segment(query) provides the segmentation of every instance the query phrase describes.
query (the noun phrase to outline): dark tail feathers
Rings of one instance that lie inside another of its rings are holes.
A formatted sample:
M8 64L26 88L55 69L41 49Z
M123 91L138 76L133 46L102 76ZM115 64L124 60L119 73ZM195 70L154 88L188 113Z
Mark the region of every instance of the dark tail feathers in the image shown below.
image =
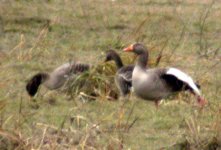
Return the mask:
M29 80L29 81L26 86L26 89L29 95L33 97L37 92L39 87L43 80L43 77L47 74L43 73L39 73L35 75Z

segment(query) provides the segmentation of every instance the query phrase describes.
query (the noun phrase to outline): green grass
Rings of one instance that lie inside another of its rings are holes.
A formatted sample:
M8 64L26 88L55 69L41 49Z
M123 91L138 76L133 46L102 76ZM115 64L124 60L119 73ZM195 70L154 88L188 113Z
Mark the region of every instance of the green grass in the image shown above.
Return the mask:
M0 119L0 149L63 149L67 148L78 149L166 149L210 149L214 147L221 148L220 104L221 88L220 51L221 19L221 4L218 0L213 2L208 0L200 1L185 0L187 1L151 0L133 1L129 0L115 1L77 1L65 0L45 1L7 1L1 2L0 9ZM180 68L187 72L201 84L202 93L209 102L208 106L202 110L194 106L194 98L186 93L175 96L164 101L157 111L153 103L139 99L134 95L124 104L120 101L109 101L104 97L100 97L95 101L83 103L79 100L78 96L70 98L65 91L60 90L54 91L49 91L42 86L34 102L30 99L25 90L25 85L32 75L40 71L50 71L54 68L72 59L99 65L103 62L105 51L111 48L116 49L127 63L132 62L134 58L132 54L126 54L121 51L123 47L136 41L141 42L148 46L150 53L150 62L152 66L161 51L162 57L158 67L171 66Z

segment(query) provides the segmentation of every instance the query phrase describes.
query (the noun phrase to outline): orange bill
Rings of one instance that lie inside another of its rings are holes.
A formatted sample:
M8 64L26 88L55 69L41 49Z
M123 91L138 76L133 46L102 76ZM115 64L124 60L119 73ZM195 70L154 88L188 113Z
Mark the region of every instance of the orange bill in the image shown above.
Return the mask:
M127 51L133 51L133 44L123 49L123 51L129 52Z

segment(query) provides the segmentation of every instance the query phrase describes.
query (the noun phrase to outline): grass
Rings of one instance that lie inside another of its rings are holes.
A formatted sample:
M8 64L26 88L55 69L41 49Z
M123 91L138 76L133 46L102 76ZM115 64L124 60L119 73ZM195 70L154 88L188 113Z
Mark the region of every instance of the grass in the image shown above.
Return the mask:
M56 1L7 1L1 2L0 9L0 91L0 149L113 149L211 149L221 149L220 103L221 89L220 50L221 20L221 4L218 0L214 1L205 0L201 1L194 1L190 0L182 1L156 0L130 1L123 0L119 1L73 1L69 0L63 1L55 0ZM64 90L49 91L42 86L34 101L29 98L25 90L25 85L32 75L40 71L49 71L58 66L73 59L101 66L105 56L105 51L111 48L116 49L124 59L126 64L134 62L133 54L126 54L121 52L123 47L138 40L148 46L150 53L150 62L153 67L156 62L158 67L171 66L180 68L187 72L201 84L202 92L210 104L202 110L194 106L194 98L186 93L180 94L167 99L161 104L157 111L152 102L140 100L133 93L128 102L116 101L108 101L105 96L100 96L94 101L83 103L77 94L71 97Z

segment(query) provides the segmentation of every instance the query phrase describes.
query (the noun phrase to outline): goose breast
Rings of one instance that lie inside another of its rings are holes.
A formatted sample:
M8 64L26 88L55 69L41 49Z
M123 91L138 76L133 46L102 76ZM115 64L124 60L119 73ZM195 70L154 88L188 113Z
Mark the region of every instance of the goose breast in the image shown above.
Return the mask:
M132 82L134 89L134 90L138 96L144 99L149 100L158 100L168 96L171 92L171 88L167 86L167 85L161 78L161 73L165 70L158 69L154 69L142 70L141 68L137 67L135 67L132 78L133 79Z

